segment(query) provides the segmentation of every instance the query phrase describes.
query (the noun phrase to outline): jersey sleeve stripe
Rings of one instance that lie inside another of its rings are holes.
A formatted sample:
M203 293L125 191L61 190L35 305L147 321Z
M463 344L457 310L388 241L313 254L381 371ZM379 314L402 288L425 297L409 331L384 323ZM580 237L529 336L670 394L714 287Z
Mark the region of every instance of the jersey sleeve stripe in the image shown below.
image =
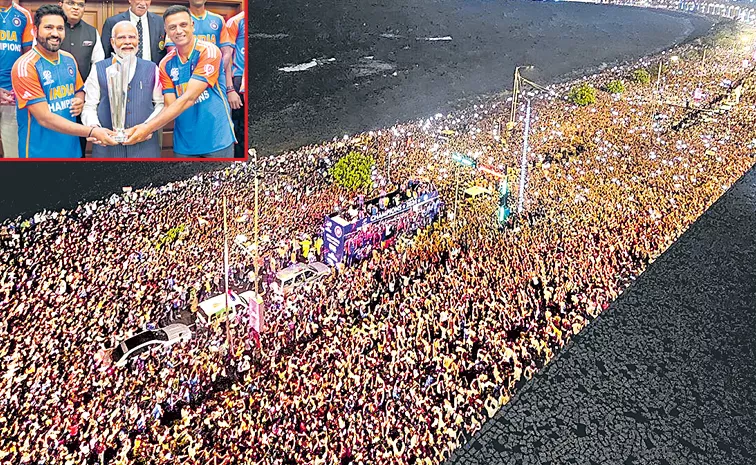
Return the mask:
M28 60L28 56L24 55L17 61L16 72L19 78L20 77L24 77L25 75L26 61Z
M210 46L209 48L209 43L202 41L203 42L198 42L199 48L200 53L204 52L208 57L212 58L212 51Z
M18 65L17 72L19 77L28 77L28 67L30 63L34 56L31 52L24 57L20 60Z
M214 59L217 58L219 49L215 45L208 42L202 41L198 41L198 45L201 45L200 52L205 51L207 54L208 58Z

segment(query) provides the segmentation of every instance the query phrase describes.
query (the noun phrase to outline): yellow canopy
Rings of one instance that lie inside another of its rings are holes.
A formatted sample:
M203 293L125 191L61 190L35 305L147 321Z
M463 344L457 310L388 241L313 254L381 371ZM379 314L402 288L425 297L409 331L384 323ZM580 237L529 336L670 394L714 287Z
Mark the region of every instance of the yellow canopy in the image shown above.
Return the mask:
M481 186L474 186L467 188L464 192L465 194L470 196L473 197L477 197L478 195L485 194L489 194L493 193L489 190Z

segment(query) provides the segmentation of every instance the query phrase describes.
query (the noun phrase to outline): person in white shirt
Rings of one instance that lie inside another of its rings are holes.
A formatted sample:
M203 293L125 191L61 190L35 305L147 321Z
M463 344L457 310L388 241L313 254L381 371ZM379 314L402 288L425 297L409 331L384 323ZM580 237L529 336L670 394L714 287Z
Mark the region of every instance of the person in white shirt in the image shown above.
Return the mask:
M126 113L126 129L149 121L162 111L164 104L158 68L154 63L140 58L132 59L129 74L130 83L127 96ZM85 101L81 117L84 125L92 127L105 127L112 130L111 111L107 87L106 70L115 63L116 58L107 58L96 64L85 83ZM160 158L160 147L156 136L132 146L93 147L92 158ZM112 30L111 46L118 57L122 58L128 55L135 55L138 49L139 37L136 28L129 20L116 23Z
M150 34L149 27L145 27L143 21L145 18L145 14L137 15L131 8L128 10L129 16L129 20L133 25L139 29L142 29L141 34L142 39L140 44L141 52L140 58L148 60L151 60L151 52L150 47L146 47L142 44L150 44ZM149 6L149 2L144 2L147 3Z
M110 40L113 26L120 21L129 21L137 28L140 38L136 54L138 58L151 61L158 65L166 54L165 45L165 32L163 17L148 11L151 5L151 0L129 0L130 9L106 19L102 32L102 43L106 58L110 57L113 50Z

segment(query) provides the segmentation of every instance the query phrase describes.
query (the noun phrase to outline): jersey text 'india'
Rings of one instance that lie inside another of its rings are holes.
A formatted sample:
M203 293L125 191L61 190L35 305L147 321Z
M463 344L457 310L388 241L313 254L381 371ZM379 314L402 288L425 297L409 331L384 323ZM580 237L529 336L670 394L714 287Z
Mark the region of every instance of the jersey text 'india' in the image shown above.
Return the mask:
M35 46L14 64L12 72L13 87L17 100L17 117L19 129L19 156L23 158L48 158L81 157L81 148L78 137L65 134L43 127L37 120L32 112L31 107L37 104L45 103L50 112L71 122L76 122L76 118L72 116L70 108L77 93L83 90L83 82L77 68L76 61L70 53L60 50L56 61L49 59Z

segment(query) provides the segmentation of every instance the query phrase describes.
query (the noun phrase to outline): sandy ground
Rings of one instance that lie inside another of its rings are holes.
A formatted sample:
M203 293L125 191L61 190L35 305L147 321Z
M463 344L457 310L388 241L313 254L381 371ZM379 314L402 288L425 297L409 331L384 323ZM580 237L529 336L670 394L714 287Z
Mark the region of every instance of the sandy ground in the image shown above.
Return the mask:
M274 153L338 136L386 126L468 105L481 98L511 89L513 69L518 65L533 65L527 76L538 83L552 83L616 61L640 57L705 33L712 24L709 20L666 11L591 4L559 2L507 1L411 0L389 2L352 2L328 0L295 0L284 2L252 2L250 56L251 63L250 142L262 153Z
M617 60L638 57L705 33L712 23L706 19L669 12L589 4L518 1L403 0L399 1L291 0L273 2L251 1L250 78L250 140L264 155L336 137L447 111L511 88L513 67L527 63L536 66L527 76L541 83L555 82ZM218 167L218 163L37 163L0 163L0 220L47 209L69 208L82 201L105 197L127 185L137 188L151 184L158 185Z

